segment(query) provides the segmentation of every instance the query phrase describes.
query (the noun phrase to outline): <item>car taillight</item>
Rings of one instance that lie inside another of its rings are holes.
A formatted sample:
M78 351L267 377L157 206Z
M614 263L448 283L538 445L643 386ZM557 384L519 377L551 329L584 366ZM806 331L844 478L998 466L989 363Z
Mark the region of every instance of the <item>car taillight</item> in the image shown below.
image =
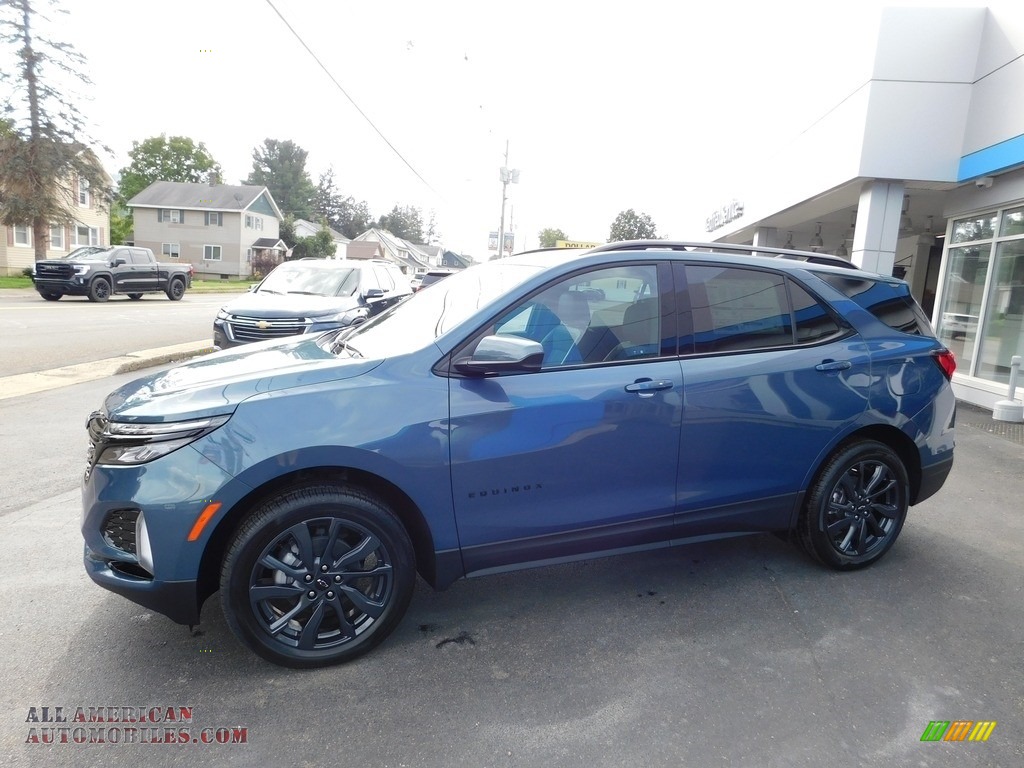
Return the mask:
M948 350L942 350L932 354L934 358L948 380L951 378L956 369L956 360L954 354Z

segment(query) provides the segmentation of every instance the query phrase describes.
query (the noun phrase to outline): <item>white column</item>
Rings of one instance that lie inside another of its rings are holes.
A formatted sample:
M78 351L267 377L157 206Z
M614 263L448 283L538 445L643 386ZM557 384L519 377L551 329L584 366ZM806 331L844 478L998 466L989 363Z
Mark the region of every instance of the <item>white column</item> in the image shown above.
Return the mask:
M771 227L760 226L755 229L753 240L753 246L780 247L776 242L772 242L776 239L776 227Z
M895 181L876 181L867 182L863 188L859 199L851 262L864 270L886 275L892 275L904 196L904 183Z

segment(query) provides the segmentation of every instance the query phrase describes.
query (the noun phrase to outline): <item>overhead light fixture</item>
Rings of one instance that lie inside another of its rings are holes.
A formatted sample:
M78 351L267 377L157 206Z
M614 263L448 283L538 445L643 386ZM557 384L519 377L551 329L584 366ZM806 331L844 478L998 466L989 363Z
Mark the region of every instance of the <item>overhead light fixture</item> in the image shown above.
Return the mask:
M821 223L817 221L817 227L816 234L811 239L809 243L809 247L812 251L816 251L824 246L823 240L821 236Z
M795 249L792 239L792 232L788 232L788 238L783 248L792 250Z
M835 255L842 258L849 258L849 253L845 245L845 241L840 244L836 251Z

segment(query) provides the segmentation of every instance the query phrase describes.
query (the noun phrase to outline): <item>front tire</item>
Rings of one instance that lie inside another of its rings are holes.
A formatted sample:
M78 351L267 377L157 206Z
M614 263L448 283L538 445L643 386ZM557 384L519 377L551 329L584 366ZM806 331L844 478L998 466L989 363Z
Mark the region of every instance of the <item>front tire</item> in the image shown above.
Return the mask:
M111 292L111 287L109 282L105 279L101 278L96 278L90 285L88 295L89 300L95 302L104 302L109 299Z
M799 520L798 530L803 548L823 563L837 570L850 570L867 566L881 558L893 545L903 526L909 505L909 482L906 468L897 454L887 446L876 441L862 440L847 444L829 459L814 482Z
M228 623L239 640L263 658L284 667L311 668L347 662L371 650L391 633L405 614L415 583L414 553L408 535L398 518L382 502L358 490L320 484L293 489L260 505L237 533L224 559L221 575L221 603Z
M184 281L178 278L174 278L170 283L166 291L167 297L172 301L178 301L185 295L185 286Z
M44 292L40 294L44 300L51 301L57 301L62 298L63 294L58 292Z
M135 301L141 300L144 294L141 293L127 293L129 299Z

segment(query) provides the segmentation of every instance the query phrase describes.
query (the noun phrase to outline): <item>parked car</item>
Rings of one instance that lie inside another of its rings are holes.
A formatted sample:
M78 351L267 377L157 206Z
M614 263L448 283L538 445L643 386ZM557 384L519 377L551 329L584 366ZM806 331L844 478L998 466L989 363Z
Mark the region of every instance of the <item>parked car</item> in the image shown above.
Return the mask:
M978 316L969 314L945 312L942 315L941 325L939 331L941 336L953 339L964 339L968 334L975 335L978 325Z
M429 270L419 277L419 283L413 287L415 292L441 280L453 274L456 270L448 269L436 269Z
M409 281L396 265L385 260L301 259L280 264L249 292L225 305L217 314L213 326L214 348L224 349L248 343L305 334L314 334L358 324L411 295Z
M65 295L87 296L91 302L106 302L112 295L125 294L132 300L138 300L146 293L163 292L172 301L180 300L191 285L192 275L191 265L176 263L159 263L150 249L136 246L114 246L106 247L84 246L73 251L61 259L43 260L35 263L32 278L36 290L47 301L57 301Z
M243 644L275 664L311 667L347 661L375 647L397 626L410 600L417 572L437 589L465 576L745 534L782 532L825 566L846 571L875 563L896 543L909 509L938 492L953 465L955 400L950 381L956 363L901 280L837 266L749 253L715 253L689 244L647 241L576 250L524 254L469 267L354 328L218 352L122 386L88 420L90 447L83 483L85 567L94 582L185 625L198 623L203 602L219 589L227 623Z

